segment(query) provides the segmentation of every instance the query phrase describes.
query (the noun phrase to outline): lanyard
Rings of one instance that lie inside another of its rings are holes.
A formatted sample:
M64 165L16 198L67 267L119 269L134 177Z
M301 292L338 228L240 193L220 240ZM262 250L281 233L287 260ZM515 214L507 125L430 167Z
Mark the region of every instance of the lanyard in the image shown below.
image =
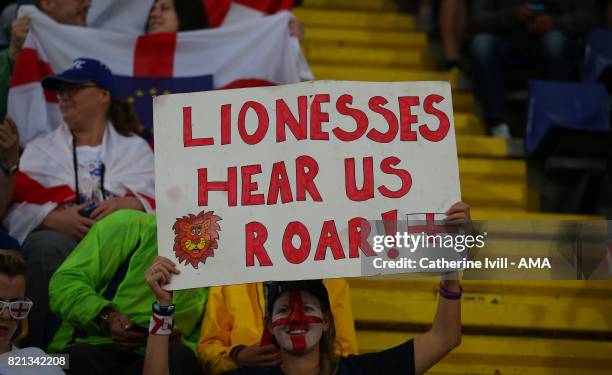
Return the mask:
M76 148L76 143L73 137L72 147L73 145L73 164L75 180L75 191L76 195L75 200L76 205L82 204L79 190L78 167ZM106 199L106 192L104 187L105 165L102 161L100 169L101 171L100 181L103 201Z

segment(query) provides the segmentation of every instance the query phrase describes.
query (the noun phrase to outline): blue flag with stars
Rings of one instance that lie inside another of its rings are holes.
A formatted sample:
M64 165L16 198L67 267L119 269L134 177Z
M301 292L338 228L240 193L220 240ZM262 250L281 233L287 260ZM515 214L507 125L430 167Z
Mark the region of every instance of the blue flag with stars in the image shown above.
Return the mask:
M151 140L153 136L153 119L152 96L177 93L183 93L212 90L213 86L213 79L212 75L202 75L204 76L167 78L155 77L137 77L115 76L115 82L118 98L126 101L134 107L138 114L139 119L142 126L141 131L141 135L146 139Z

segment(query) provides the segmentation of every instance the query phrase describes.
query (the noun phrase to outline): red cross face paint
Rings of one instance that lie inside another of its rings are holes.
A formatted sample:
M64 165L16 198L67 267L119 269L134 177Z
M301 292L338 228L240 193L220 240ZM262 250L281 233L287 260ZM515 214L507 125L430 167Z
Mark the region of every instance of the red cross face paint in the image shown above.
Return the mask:
M323 330L323 313L318 299L309 293L296 291L284 293L275 301L272 314L273 334L281 348L294 352L308 352L317 344L322 336Z

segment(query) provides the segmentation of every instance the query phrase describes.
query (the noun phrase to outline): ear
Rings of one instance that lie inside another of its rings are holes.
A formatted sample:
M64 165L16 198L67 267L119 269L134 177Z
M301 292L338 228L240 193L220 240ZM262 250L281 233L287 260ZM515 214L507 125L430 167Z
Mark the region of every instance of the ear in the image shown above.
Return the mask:
M190 230L190 224L186 222L181 222L180 221L179 226L181 230L181 231L185 232L189 232Z
M56 4L54 0L40 0L39 3L40 9L45 13L51 13L54 8L55 8Z
M110 103L112 99L109 91L104 89L102 89L100 90L101 94L101 97L103 102L106 103Z

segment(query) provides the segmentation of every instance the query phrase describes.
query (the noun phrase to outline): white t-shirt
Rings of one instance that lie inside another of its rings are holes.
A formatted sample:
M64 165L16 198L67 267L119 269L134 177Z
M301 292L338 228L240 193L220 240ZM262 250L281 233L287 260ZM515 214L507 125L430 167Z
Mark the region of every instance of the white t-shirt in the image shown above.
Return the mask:
M103 171L102 165L101 154L102 150L101 145L98 146L78 146L76 149L78 170L79 188L80 201L83 203L89 203L88 208L96 207L103 199L101 179Z
M9 358L13 357L13 363L24 363L24 361L30 361L47 355L42 349L31 347L20 349L15 346L13 346L11 351L0 354L0 375L65 375L64 371L58 366L41 366L34 365L30 366L18 365L9 365Z

